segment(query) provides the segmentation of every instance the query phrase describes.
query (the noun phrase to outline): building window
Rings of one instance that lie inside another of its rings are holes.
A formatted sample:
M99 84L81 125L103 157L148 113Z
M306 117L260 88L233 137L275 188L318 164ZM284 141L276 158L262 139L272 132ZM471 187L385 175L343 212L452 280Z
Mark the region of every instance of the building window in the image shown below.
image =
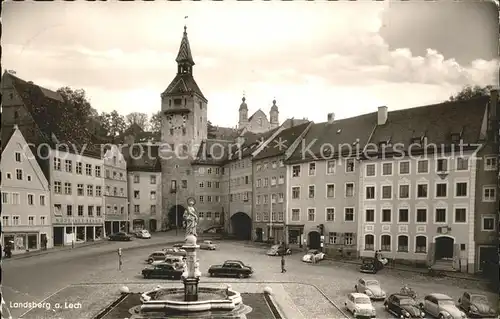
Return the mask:
M292 209L291 212L292 213L291 220L294 221L300 221L300 209Z
M366 186L366 190L365 195L367 200L374 199L375 199L375 187L373 186Z
M19 225L20 221L20 217L18 216L13 216L12 219L12 225L15 226Z
M374 249L374 235L370 234L366 234L368 235L365 235L365 250L373 251Z
M122 216L125 212L125 210L124 206L120 206L120 213ZM99 208L101 207L97 207L95 208ZM98 215L99 217L99 214Z
M293 166L292 167L292 177L300 177L300 165L295 165Z
M72 193L72 184L68 182L65 182L64 185L64 193L67 195L71 195Z
M32 225L36 224L34 222L35 217L33 216L28 216L28 225L32 226Z
M381 251L387 251L385 252L391 251L391 236L389 235L382 235L381 238Z
M388 223L390 223L392 220L392 210L390 209L382 209L382 218L381 222Z
M355 168L355 164L354 159L347 159L346 162L346 167L345 169L346 173L354 172Z
M140 199L140 191L138 190L134 190L134 199Z
M344 236L344 245L349 246L353 245L354 243L354 233L345 233Z
M15 161L17 162L21 162L21 153L19 152L15 152Z
M483 186L483 201L486 202L495 202L496 200L496 188L493 186Z
M375 210L373 209L366 209L365 212L365 221L368 222L374 222L375 220Z
M333 184L327 184L327 197L330 198L334 198L335 196L335 185Z
M311 199L315 197L315 186L313 185L309 185L308 190L308 197Z
M495 157L486 157L485 160L485 170L488 171L496 171L497 169L497 158Z
M437 162L437 166L436 168L437 172L448 172L448 160L446 159L438 159Z
M415 252L418 253L426 253L427 251L427 238L424 236L416 236L415 245Z
M156 175L150 175L150 184L152 184L152 185L156 184L157 180L156 182Z
M427 221L427 209L423 208L418 208L416 212L416 222L419 223L426 223Z
M88 206L88 216L91 217L93 216L94 208L94 206Z
M263 215L263 220L264 222L269 221L269 212L264 212Z
M375 176L376 174L376 168L375 164L367 164L366 167L366 176Z
M86 174L87 176L91 176L92 174L92 165L90 164L86 164Z
M300 197L300 187L292 187L292 199L299 199Z
M344 208L344 221L350 222L354 221L354 208Z
M83 216L84 214L84 206L82 205L78 205L77 209L78 211L78 216Z
M327 161L326 166L327 164L327 174L334 174L335 172L335 160L329 160L331 161Z
M72 215L72 210L73 206L71 205L66 205L66 215L68 216L72 216L73 214Z
M264 180L264 187L269 187L269 178L266 177ZM239 182L238 180L238 184L239 186Z
M256 195L256 204L259 205L261 204L261 195Z
M468 187L468 183L466 182L457 182L455 185L455 196L458 197L466 197L468 192L467 193Z
M309 172L308 170L309 176L315 176L316 170L316 163L309 163Z
M409 191L410 186L408 185L399 185L399 198L402 199L408 199L409 197L410 189Z
M60 171L61 169L61 159L59 158L54 158L54 170L56 170Z
M269 194L268 196L267 194L263 196L264 202L264 204L268 204L269 200Z
M271 179L271 186L276 186L277 182L277 179L274 175ZM248 184L248 176L246 176L246 179L247 183L245 184Z
M95 171L95 177L101 177L101 167L102 166L96 165L94 169ZM123 176L122 172L121 174L120 172L121 176Z
M409 161L399 162L399 174L402 175L406 175L410 173L410 163Z
M156 200L156 191L150 191L150 200Z
M315 209L313 208L309 208L308 211L308 221L315 221Z
M335 217L335 209L333 208L327 208L326 211L326 221L334 221Z
M275 204L277 201L277 194L271 194L271 203ZM247 198L247 193L244 193L245 197L246 200Z
M46 225L46 216L40 216L40 225Z
M284 176L282 175L279 176L278 184L284 184Z
M45 196L46 195L40 195L39 198L39 202L40 206L44 206L46 205Z
M278 196L278 201L279 203L283 203L284 201L284 195L283 193L279 193Z
M28 205L34 205L34 195L32 194L28 194L27 197Z
M22 169L16 169L16 179L19 180L23 180L23 173Z
M436 208L435 211L435 223L446 223L447 217L447 213L446 209L442 208Z
M467 212L466 208L455 208L455 223L466 223L467 217Z
M82 172L83 166L82 162L77 162L76 167L76 174L82 175Z
M392 175L392 171L393 167L392 163L383 163L382 166L382 175L384 176L388 176Z
M442 198L447 196L447 183L437 183L436 186L436 197Z
M428 196L428 184L417 184L417 198L427 198Z
M338 233L334 232L330 232L329 235L329 244L337 244L338 242Z
M55 181L54 184L54 193L57 194L61 194L62 192L62 186L60 181Z
M138 205L134 205L134 213L140 213L140 206Z
M214 218L217 220L221 219L220 218L220 212L215 212L214 214Z
M2 216L2 226L9 226L9 216L4 216L6 215Z
M392 186L388 185L384 185L383 187L382 185L382 199L392 199Z
M12 204L17 205L21 204L20 203L20 194L18 193L12 193Z
M398 252L408 252L409 248L409 241L408 236L404 235L400 235L399 237L398 235Z
M345 197L353 197L354 195L354 183L346 183L345 188Z
M457 171L461 171L468 170L468 158L460 157L456 159L456 169Z
M398 222L401 223L408 223L409 221L409 209L405 208L400 208L398 212Z
M70 160L65 160L65 171L71 173L72 173L72 161Z
M96 185L95 188L95 196L97 197L101 197L102 195L102 186L100 185Z
M133 182L137 184L138 183L140 182L140 176L138 175L134 175L133 178Z
M495 229L495 218L492 216L483 216L482 219L482 231L494 231Z
M1 193L2 195L2 204L8 204L9 194L7 192L3 192Z
M429 171L429 166L428 168L429 161L427 160L418 160L417 165L417 172L422 174L424 173L428 173Z
M156 213L156 205L150 205L150 213L151 215L155 215Z
M87 185L87 196L93 196L93 185Z

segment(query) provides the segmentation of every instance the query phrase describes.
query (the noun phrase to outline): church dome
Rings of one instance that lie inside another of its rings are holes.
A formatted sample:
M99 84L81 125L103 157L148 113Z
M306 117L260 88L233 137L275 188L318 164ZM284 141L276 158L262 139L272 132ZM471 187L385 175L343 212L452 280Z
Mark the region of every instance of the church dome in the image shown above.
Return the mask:
M244 96L242 99L242 104L241 102L239 110L248 110L248 109L247 105L245 101L246 101L246 99Z
M276 100L274 98L273 103L273 104L271 108L271 112L278 112L278 108L276 104Z

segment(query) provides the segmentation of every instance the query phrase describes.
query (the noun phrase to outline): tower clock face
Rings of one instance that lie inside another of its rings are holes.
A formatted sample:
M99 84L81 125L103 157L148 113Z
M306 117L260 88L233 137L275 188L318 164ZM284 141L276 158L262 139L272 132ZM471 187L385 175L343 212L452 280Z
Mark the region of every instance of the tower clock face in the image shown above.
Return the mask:
M167 117L167 121L170 127L174 129L185 128L187 123L188 117L189 116L185 114L183 115L168 115Z

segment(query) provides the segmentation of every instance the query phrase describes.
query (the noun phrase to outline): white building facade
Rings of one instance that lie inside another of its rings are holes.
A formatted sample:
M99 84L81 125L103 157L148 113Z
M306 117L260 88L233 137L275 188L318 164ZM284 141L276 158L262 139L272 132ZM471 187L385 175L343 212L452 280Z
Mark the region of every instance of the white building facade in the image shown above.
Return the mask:
M161 182L161 172L157 171L129 171L128 174L129 203L130 217L130 224L133 230L145 229L152 232L159 231L161 228L162 223L161 196L162 187Z

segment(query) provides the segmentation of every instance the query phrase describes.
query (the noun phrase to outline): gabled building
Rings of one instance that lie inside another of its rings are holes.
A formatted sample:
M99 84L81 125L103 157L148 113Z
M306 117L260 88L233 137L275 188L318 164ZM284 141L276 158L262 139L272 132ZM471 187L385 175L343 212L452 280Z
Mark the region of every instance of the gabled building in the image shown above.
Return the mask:
M10 133L6 143L3 147L2 160L0 165L2 188L2 224L3 246L13 241L13 254L53 247L49 184L38 163L32 149L26 141L18 127L14 126Z

